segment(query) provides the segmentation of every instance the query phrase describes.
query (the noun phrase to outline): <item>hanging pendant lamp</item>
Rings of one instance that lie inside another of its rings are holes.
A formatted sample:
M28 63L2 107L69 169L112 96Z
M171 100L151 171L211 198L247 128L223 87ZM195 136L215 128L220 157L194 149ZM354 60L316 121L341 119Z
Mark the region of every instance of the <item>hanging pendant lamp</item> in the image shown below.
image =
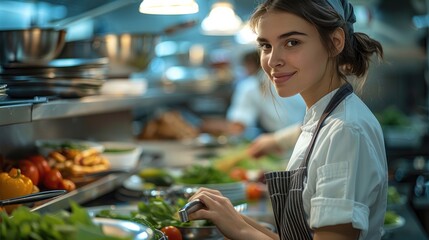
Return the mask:
M222 1L214 3L208 16L201 22L202 33L206 35L233 35L239 31L242 25L242 21L239 16L238 17L234 11L233 6L229 1Z
M190 14L197 13L199 10L198 4L193 0L143 0L138 10L142 13L148 14L171 15Z

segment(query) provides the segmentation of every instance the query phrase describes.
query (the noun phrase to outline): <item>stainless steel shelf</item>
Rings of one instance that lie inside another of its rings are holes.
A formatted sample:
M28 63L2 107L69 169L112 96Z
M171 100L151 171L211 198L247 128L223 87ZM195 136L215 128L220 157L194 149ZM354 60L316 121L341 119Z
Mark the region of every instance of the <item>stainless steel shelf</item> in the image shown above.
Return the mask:
M0 126L5 125L21 123L30 122L31 120L31 110L32 104L18 104L20 105L16 105L10 106L11 105L0 106Z
M77 99L69 99L53 100L46 103L34 104L25 104L0 106L0 126L12 124L29 122L38 120L58 118L63 118L84 115L89 115L107 112L111 112L120 110L151 106L155 104L162 104L186 100L193 93L179 92L169 92L162 89L150 89L141 96L114 96L104 95L85 97Z
M32 120L39 120L55 118L61 118L74 116L95 114L139 107L149 106L153 104L167 103L177 101L184 98L188 95L181 93L169 93L159 89L153 89L148 91L143 96L111 96L105 95L86 97L74 100L57 100L42 104L33 105L32 114Z

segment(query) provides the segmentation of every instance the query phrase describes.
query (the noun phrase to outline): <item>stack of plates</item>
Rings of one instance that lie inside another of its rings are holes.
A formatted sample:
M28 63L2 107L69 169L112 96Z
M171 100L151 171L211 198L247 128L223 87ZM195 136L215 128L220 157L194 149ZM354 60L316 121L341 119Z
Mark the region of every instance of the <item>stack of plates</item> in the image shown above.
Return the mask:
M0 101L5 99L7 96L6 92L7 88L7 84L0 84Z
M3 66L0 73L0 83L7 84L8 86L7 94L11 97L22 98L31 98L37 96L49 96L67 98L80 97L99 94L101 87L105 81L108 68L108 60L105 58L97 59L57 59L45 64L35 64L13 63Z

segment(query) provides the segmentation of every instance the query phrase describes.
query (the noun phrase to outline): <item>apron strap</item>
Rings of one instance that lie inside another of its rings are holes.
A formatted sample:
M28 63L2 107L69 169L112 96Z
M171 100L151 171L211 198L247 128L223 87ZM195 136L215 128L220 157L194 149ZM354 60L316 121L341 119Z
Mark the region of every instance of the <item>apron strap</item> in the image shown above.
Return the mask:
M303 167L307 167L310 157L311 154L315 144L316 139L321 128L325 120L332 112L338 105L343 99L353 92L353 88L350 83L346 82L335 94L330 101L322 114L311 140L309 147L307 149L304 159L303 163ZM305 171L305 175L307 175L307 171Z

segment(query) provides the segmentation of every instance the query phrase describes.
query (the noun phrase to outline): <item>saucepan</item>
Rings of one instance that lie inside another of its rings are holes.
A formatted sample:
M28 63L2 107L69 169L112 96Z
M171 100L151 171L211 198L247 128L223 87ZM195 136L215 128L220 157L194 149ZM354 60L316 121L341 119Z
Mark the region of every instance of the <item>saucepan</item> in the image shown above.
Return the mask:
M38 27L31 23L31 27L23 29L16 29L0 30L0 65L6 65L9 63L16 62L32 64L35 63L48 62L57 57L62 50L65 44L66 28L71 25L76 23L108 12L132 3L136 2L136 0L118 0L101 6L89 11L76 16L64 19L54 23L50 23L49 26L43 27Z

